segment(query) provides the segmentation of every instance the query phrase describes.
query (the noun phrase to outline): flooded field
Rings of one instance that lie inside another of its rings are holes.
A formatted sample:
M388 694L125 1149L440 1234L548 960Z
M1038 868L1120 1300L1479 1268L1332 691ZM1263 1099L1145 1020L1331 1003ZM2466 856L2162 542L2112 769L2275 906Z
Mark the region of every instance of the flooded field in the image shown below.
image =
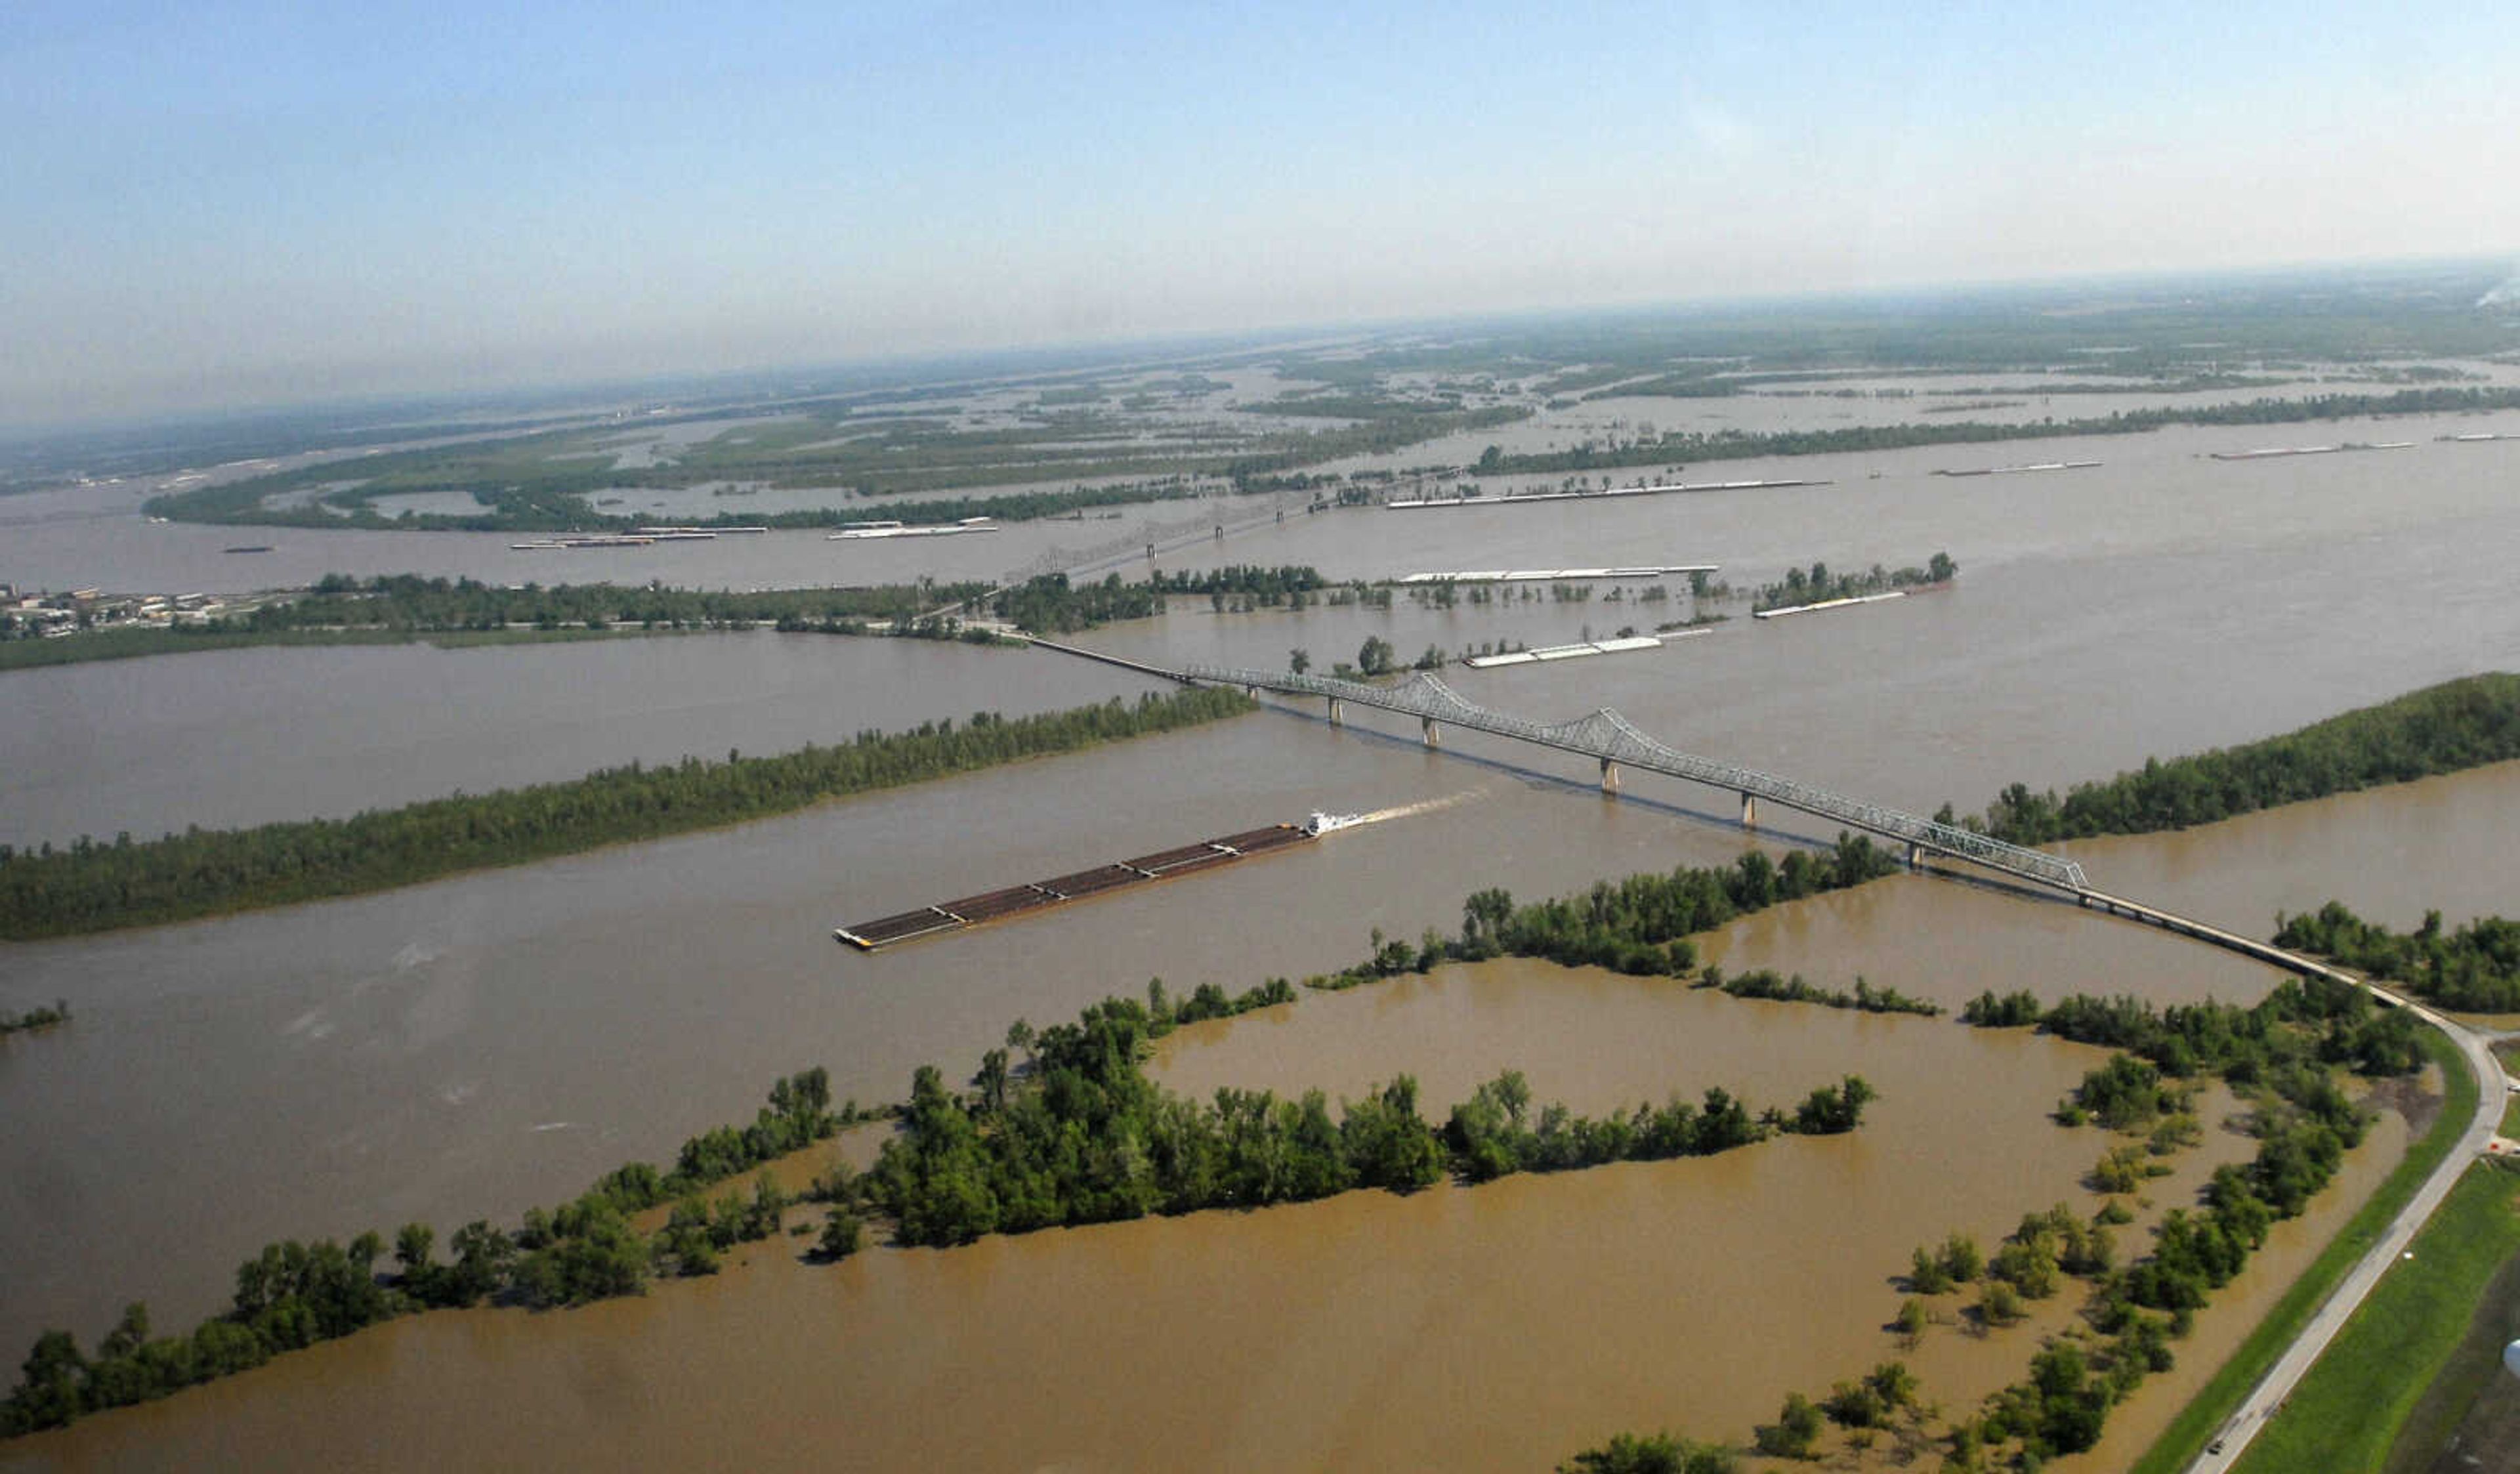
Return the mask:
M1775 1142L1718 1158L1073 1231L809 1269L771 1245L745 1271L578 1313L434 1315L0 1452L0 1465L112 1469L182 1463L521 1467L596 1457L682 1464L808 1456L846 1465L1540 1467L1625 1427L1741 1439L1792 1388L1815 1394L1885 1358L1906 1250L1958 1226L1991 1238L2080 1186L2100 1145L2044 1114L2097 1054L2047 1040L1731 1000L1594 973L1504 962L1328 997L1180 1035L1160 1061L1168 1084L1349 1092L1408 1069L1443 1103L1508 1065L1582 1110L1722 1085L1780 1104L1854 1071L1883 1091L1856 1137ZM0 946L0 1008L70 999L73 1025L0 1048L0 1348L62 1324L90 1341L135 1297L165 1329L218 1310L237 1262L269 1239L514 1217L752 1108L773 1076L823 1063L841 1097L896 1099L922 1063L961 1076L1017 1016L1047 1023L1107 994L1327 971L1458 919L1464 895L1497 884L1528 900L1615 875L1831 838L1788 817L1745 839L1733 796L1642 778L1605 801L1589 761L1453 733L1429 752L1413 722L1277 702L1216 727L837 803L764 823L317 906L76 941ZM2104 468L2066 475L1935 477L1957 450L1729 465L1722 476L1823 475L1832 487L1452 512L1305 514L1161 557L1158 566L1304 562L1340 577L1452 568L1714 561L1744 585L1796 565L1960 560L1957 588L1828 617L1723 627L1655 652L1444 677L1475 702L1549 721L1609 705L1673 745L1922 812L2261 737L2456 674L2520 665L2520 606L2508 599L2513 447L2433 441L2508 416L2391 425L2413 449L2242 465L2205 455L2359 427L2199 430L1990 451L1983 462L2097 454ZM258 649L0 675L0 843L295 817L735 748L764 752L978 710L1043 710L1148 689L1142 677L1037 653L762 634L507 648ZM760 586L982 575L1137 524L1096 521L858 555L806 533L595 555L511 554L502 537L271 530L272 555L222 557L230 529L147 525L122 513L12 526L0 578L132 588L249 588L344 571ZM2074 847L2098 885L2255 933L2332 896L2395 924L2501 909L2520 764L2173 833ZM1907 876L1752 916L1705 941L1710 960L1886 985L1952 1005L1988 988L2253 1000L2267 970L2132 924L1946 877ZM1328 667L1373 636L1399 650L1564 640L1688 613L1603 596L1589 602L1214 614L1200 599L1089 641L1139 659ZM1268 859L869 958L837 947L832 925L1316 811L1411 811ZM2289 1226L2113 1430L2158 1423L2402 1148L2388 1126L2305 1224ZM2019 1373L2036 1325L1983 1341L1945 1327L1912 1359L1951 1407ZM2158 1204L2244 1146L2213 1132Z
M1782 1398L1905 1355L1933 1398L1963 1407L2018 1374L2031 1347L2072 1308L2071 1291L2025 1324L1983 1336L1947 1322L1909 1350L1889 1332L1906 1247L1963 1230L1992 1245L2024 1211L2097 1202L2079 1181L2111 1139L2054 1126L2045 1112L2104 1051L2021 1033L1732 1000L1660 982L1508 960L1328 996L1175 1035L1157 1061L1166 1085L1195 1094L1222 1084L1356 1094L1398 1069L1418 1071L1432 1102L1455 1098L1502 1065L1525 1067L1538 1096L1596 1112L1719 1083L1775 1102L1842 1072L1861 1072L1882 1092L1861 1132L1843 1139L1783 1139L1716 1157L1434 1189L1405 1199L1374 1191L1251 1214L1219 1213L998 1239L957 1251L875 1251L834 1270L803 1265L793 1242L763 1245L719 1280L660 1286L643 1301L559 1314L461 1313L399 1323L190 1395L0 1452L61 1468L143 1467L180 1447L259 1464L524 1468L595 1456L644 1463L808 1457L841 1466L1540 1468L1613 1429L1671 1426L1737 1441ZM2181 1350L2196 1375L2161 1378L2122 1414L2130 1433L2169 1413L2403 1148L2404 1129L2389 1117L2309 1219L2285 1227ZM1780 963L1852 941L1843 910L1797 908L1808 933L1734 955ZM2246 1157L2246 1139L2218 1130L2151 1193L2157 1204L2182 1202L2214 1165ZM2093 951L2150 934L2092 918ZM997 1416L966 1416L974 1384L996 1388ZM1911 905L1968 893L1919 880ZM1120 1399L1157 1410L1114 1418ZM2209 1121L2234 1108L2217 1092Z

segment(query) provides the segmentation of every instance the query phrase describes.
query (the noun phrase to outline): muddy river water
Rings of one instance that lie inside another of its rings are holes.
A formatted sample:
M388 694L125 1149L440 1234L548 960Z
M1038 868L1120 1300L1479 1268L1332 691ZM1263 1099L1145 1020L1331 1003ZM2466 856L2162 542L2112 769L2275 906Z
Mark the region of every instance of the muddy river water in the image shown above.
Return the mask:
M1960 1228L1991 1243L2025 1211L2070 1200L2106 1142L2044 1114L2099 1053L2043 1039L1732 1000L1595 973L1504 962L1328 997L1178 1035L1158 1062L1168 1084L1357 1092L1407 1069L1442 1103L1506 1066L1586 1111L1722 1085L1768 1103L1859 1071L1882 1092L1862 1132L1691 1161L1056 1233L810 1269L775 1245L741 1272L577 1313L428 1316L62 1434L0 1447L0 1466L528 1467L605 1458L654 1467L803 1456L850 1467L1539 1467L1624 1427L1740 1439L1791 1389L1817 1394L1893 1355L1894 1275L1913 1244ZM90 1340L134 1297L166 1328L217 1310L235 1263L270 1238L514 1216L750 1108L775 1074L821 1062L843 1096L897 1098L919 1063L968 1070L1017 1015L1043 1022L1159 974L1176 990L1343 966L1386 935L1455 926L1463 895L1491 884L1533 898L1639 870L1726 861L1743 844L1732 796L1639 778L1609 802L1577 761L1457 735L1429 753L1412 724L1285 704L1210 729L847 801L766 823L335 903L96 939L0 946L0 1007L70 998L74 1026L0 1048L0 1346L59 1323ZM1710 558L1755 581L1792 562L1912 562L1948 548L1964 570L1954 592L1770 625L1738 619L1657 652L1446 677L1478 702L1552 720L1607 703L1673 744L1919 811L2261 736L2447 676L2520 664L2506 552L2520 543L2519 450L2432 443L2444 421L2408 451L2249 465L2197 459L2204 434L2109 442L2110 468L2064 476L1932 478L1920 452L1870 458L1811 494L1318 518L1231 541L1208 560L1316 561L1337 573ZM759 751L990 706L1026 710L1144 690L1144 683L1037 653L694 636L622 648L249 651L0 677L1 838L281 817L733 746ZM2266 814L2205 830L2078 846L2095 884L2253 931L2333 895L2389 921L2504 910L2520 770L2506 767ZM1985 988L2254 999L2267 970L2134 925L1941 877L1906 876L1746 919L1707 942L1710 957L1959 1001ZM1403 812L1268 860L871 958L836 948L832 924L1320 810ZM1326 666L1373 634L1400 648L1557 638L1639 618L1596 603L1214 615L1198 603L1094 640L1144 656L1279 665L1299 646ZM2122 1419L2156 1424L2401 1149L2393 1116L2307 1223L2288 1227ZM2020 1370L2039 1324L1984 1339L1941 1326L1909 1359L1954 1408ZM39 528L54 558L184 530L101 518ZM2154 1196L2165 1206L2247 1143L2219 1131ZM775 545L716 582L799 582ZM1829 837L1783 820L1758 837L1772 847Z

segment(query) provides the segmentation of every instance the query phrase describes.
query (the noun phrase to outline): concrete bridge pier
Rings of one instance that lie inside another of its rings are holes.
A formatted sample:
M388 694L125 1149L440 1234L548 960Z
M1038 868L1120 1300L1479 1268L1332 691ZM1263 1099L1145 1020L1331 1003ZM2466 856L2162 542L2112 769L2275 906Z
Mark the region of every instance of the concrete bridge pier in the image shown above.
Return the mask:
M1908 867L1912 871L1923 870L1924 850L1920 844L1912 842L1908 847L1907 859Z
M1746 829L1755 829L1757 826L1757 813L1755 796L1747 792L1741 793L1741 826Z
M1333 726L1341 725L1343 720L1343 705L1339 697L1329 696L1327 701L1328 723Z
M1619 791L1620 782L1620 773L1617 763L1608 757L1599 758L1601 791L1606 795L1614 795Z
M1440 728L1432 717L1421 717L1421 733L1424 745L1430 748L1441 748Z

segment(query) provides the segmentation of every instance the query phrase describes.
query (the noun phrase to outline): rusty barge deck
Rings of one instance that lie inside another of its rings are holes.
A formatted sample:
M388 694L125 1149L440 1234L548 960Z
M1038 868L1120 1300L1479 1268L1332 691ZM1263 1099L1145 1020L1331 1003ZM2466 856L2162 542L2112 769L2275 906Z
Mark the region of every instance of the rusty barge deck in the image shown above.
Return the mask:
M1000 889L835 928L834 938L868 952L877 950L1216 867L1283 849L1316 838L1315 829L1302 826L1280 824L1161 851L1047 879Z

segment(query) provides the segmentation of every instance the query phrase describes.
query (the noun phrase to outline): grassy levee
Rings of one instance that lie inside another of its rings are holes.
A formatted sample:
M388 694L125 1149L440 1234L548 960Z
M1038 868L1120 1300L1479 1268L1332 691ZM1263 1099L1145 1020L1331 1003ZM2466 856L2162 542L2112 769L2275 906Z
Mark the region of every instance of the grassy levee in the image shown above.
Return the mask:
M2476 1161L2412 1243L2413 1259L2392 1270L2298 1386L2281 1415L2269 1423L2237 1465L2244 1474L2286 1474L2296 1470L2378 1471L2422 1397L2465 1337L2487 1283L2520 1246L2520 1219L2509 1208L2520 1178L2491 1160ZM2498 1339L2473 1372L2498 1371ZM2450 1409L2453 1418L2467 1401L2457 1398Z
M2372 1467L2420 1471L2431 1468L2477 1403L2502 1390L2493 1385L2505 1376L2501 1353L2520 1317L2520 1215L2513 1212L2520 1177L2506 1160L2475 1165L2448 1203L2437 1227L2457 1213L2455 1236L2447 1228L2439 1242L2427 1249L2434 1226L2417 1242L2415 1267L2425 1267L2428 1252L2438 1261L2429 1266L2439 1319L2428 1328L2439 1334L2444 1320L2451 1326L2448 1349L2439 1355L2430 1384L2414 1386L2396 1425L2387 1462ZM2465 1273L2452 1277L2451 1266L2459 1265Z
M2131 1474L2173 1474L2188 1465L2307 1323L2338 1282L2412 1197L2444 1157L2454 1147L2476 1111L2479 1087L2457 1047L2437 1032L2425 1031L2425 1051L2444 1070L2445 1101L2430 1128L2376 1191L2349 1221L2210 1381L2178 1415L2132 1469ZM2320 1464L2299 1467L2343 1468L2342 1464Z

